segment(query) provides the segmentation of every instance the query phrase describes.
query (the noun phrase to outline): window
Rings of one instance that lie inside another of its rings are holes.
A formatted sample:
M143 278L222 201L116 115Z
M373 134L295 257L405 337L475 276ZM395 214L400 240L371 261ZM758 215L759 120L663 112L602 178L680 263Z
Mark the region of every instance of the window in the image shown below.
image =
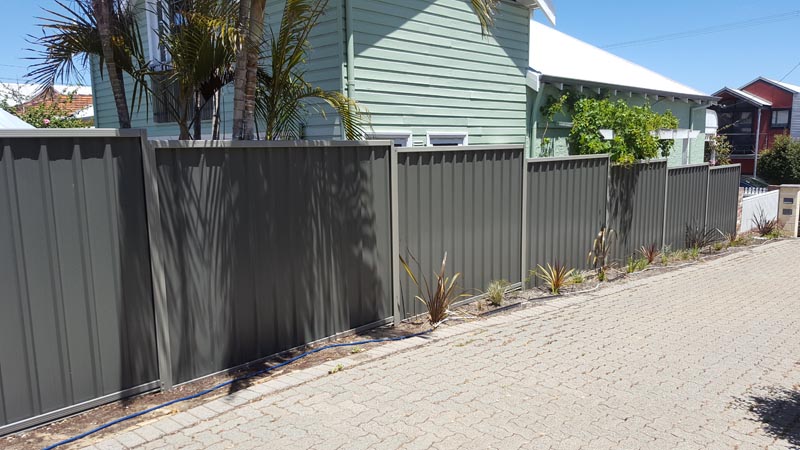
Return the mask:
M465 131L431 131L427 133L426 140L426 146L464 146L468 145L468 133Z
M778 110L772 110L771 117L771 128L788 128L790 120L790 111L787 109L782 109Z
M366 134L367 139L384 140L389 140L393 141L395 147L411 147L413 144L411 131L378 131Z
M160 69L164 66L168 66L171 61L171 56L160 42L159 36L164 32L166 27L173 28L179 25L182 19L178 11L183 0L146 0L146 15L148 35L148 47L151 64Z
M179 110L178 103L179 93L178 84L167 80L162 76L152 75L150 79L151 90L153 91L153 121L156 123L169 123L175 121L171 111ZM214 99L213 97L203 105L200 114L201 120L211 120L214 112ZM194 110L190 99L190 110Z

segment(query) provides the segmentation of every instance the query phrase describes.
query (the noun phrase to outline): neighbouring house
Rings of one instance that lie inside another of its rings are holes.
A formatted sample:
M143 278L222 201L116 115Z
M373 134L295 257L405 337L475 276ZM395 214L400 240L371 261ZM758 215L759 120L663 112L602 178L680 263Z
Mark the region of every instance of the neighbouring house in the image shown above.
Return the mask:
M499 5L491 35L484 37L469 0L330 0L325 14L311 36L311 48L304 79L324 89L348 93L370 111L370 121L366 138L392 139L399 146L490 144L524 144L526 139L526 76L529 54L529 25L534 10L539 9L552 21L554 17L550 0L503 0ZM115 106L108 80L101 77L96 58L92 64L92 79L95 95L96 127L114 127L118 125ZM132 127L147 128L148 136L175 138L180 134L177 125L155 107L132 110ZM337 115L309 113L305 125L305 137L309 139L341 139L344 135ZM140 29L151 31L142 35L151 59L156 62L164 60L158 45L154 2L167 0L137 0L140 6L150 5L140 15ZM231 138L233 86L227 85L221 95L222 138ZM277 28L284 2L276 0L267 0L267 21ZM203 133L211 133L210 112L202 125Z
M91 87L75 85L57 85L44 92L40 92L42 86L35 84L0 83L0 100L5 100L10 106L14 106L19 112L29 107L45 104L59 103L67 113L73 117L81 119L91 125L94 120L94 112L92 91Z
M800 137L800 86L760 77L737 89L725 87L713 94L721 99L714 108L717 112L719 120L719 134L727 136L732 145L732 162L742 164L742 174L757 175L757 157L758 153L771 147L776 135L789 134L793 137Z
M542 115L541 109L551 98L558 99L568 89L579 95L606 96L613 100L622 99L630 105L642 105L649 102L653 110L660 113L671 111L679 120L679 129L663 132L664 137L676 140L668 160L669 166L704 162L707 108L716 101L716 97L705 94L594 46L558 31L544 24L531 21L530 61L527 79L529 90L529 111L531 136L528 140L528 153L530 157L561 156L569 154L567 138L572 124L567 114L556 115L550 124ZM543 146L543 133L547 139Z

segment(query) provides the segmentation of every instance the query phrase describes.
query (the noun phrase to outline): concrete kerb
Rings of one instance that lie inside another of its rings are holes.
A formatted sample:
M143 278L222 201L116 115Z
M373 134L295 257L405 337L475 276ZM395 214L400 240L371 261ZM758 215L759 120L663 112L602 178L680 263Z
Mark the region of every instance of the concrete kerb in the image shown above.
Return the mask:
M431 342L453 339L479 330L504 324L533 320L544 315L554 313L566 308L578 307L591 300L601 300L623 291L671 278L683 271L692 269L694 264L659 273L645 278L632 278L620 284L606 286L597 291L553 298L539 302L527 302L526 306L507 314L492 316L484 320L450 325L435 330L432 334L388 343L358 354L285 374L278 373L275 377L238 391L228 396L215 399L174 415L163 417L119 431L117 435L103 438L103 445L111 438L122 444L119 448L125 448L127 442L150 442L181 429L193 426L231 410L252 402L266 400L267 396L328 376L330 370L340 365L346 370L418 348ZM766 247L783 244L779 241L741 250L729 255L724 255L709 261L700 261L699 264L724 264L743 257L751 253L767 251Z

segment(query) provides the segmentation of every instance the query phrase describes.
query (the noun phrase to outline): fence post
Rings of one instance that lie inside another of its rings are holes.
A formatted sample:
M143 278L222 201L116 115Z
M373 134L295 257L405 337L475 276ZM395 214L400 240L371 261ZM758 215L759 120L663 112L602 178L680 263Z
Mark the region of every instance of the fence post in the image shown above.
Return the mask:
M141 134L143 174L150 256L156 335L158 368L161 388L165 390L173 387L173 380L168 308L164 264L162 252L163 246L163 231L161 225L160 206L155 149L148 141L146 131L142 129Z
M399 325L402 320L400 305L400 269L399 265L400 251L399 236L400 232L399 227L399 182L398 151L394 146L390 146L390 200L391 206L390 210L391 220L391 242L392 298L393 322L395 326Z
M522 170L521 221L521 266L521 284L523 291L527 286L526 280L527 268L527 250L528 243L527 239L528 235L527 225L528 221L528 159L526 155L527 149L522 152Z
M706 188L706 200L705 205L704 220L702 229L704 233L708 224L708 215L709 205L710 189L711 167L710 165L706 165L706 173L707 177Z
M662 249L663 251L667 244L666 239L666 235L668 219L668 213L669 185L669 175L670 171L669 167L669 163L667 161L667 166L665 172L665 184L664 207L664 217L662 225Z

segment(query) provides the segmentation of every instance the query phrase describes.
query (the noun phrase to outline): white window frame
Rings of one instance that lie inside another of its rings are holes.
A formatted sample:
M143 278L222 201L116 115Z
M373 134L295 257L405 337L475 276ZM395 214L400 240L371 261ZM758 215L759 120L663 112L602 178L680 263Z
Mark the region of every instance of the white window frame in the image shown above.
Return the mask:
M366 133L366 139L383 140L389 140L393 141L395 147L409 147L413 146L412 133L410 130L380 130Z
M458 146L465 146L469 145L468 134L467 130L458 130L438 131L434 130L426 132L426 146L435 146L436 144ZM442 141L448 141L443 143Z
M161 60L159 46L159 36L157 30L160 25L156 12L157 8L156 3L166 3L167 0L145 0L145 7L147 31L148 47L150 63L154 65L169 65L172 59L168 53L164 61Z

